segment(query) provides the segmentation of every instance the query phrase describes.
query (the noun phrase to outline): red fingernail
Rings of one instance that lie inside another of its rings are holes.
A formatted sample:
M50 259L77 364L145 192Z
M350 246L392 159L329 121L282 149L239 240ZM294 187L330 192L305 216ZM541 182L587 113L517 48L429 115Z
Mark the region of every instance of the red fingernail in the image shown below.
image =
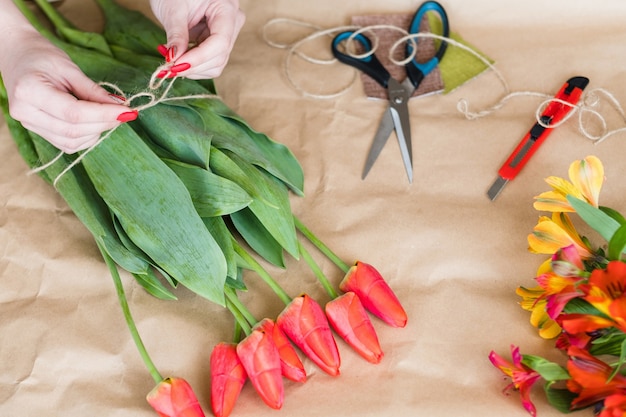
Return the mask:
M166 62L170 62L174 60L177 50L176 46L172 46L171 48L167 49L165 56L166 60Z
M119 104L121 104L125 103L126 99L126 98L120 95L109 93L109 97L110 97L116 102Z
M117 120L123 123L132 121L137 119L138 115L138 111L134 110L133 111L125 112L120 114L117 118Z
M167 59L169 50L168 49L165 45L162 44L157 46L157 50L165 59L166 57Z
M188 70L191 66L190 64L186 63L181 63L173 66L169 69L171 72L176 73Z

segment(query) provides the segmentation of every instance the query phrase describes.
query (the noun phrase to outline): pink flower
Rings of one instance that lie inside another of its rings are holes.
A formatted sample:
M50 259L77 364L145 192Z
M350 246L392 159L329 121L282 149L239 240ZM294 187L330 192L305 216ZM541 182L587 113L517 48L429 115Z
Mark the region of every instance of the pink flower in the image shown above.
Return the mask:
M511 349L512 363L506 360L494 352L490 353L489 358L493 365L502 371L506 375L512 378L512 382L505 388L506 390L514 388L519 390L523 406L533 417L536 416L536 409L530 398L531 387L541 378L538 372L531 369L522 363L522 356L519 351L519 347L511 345Z
M338 350L327 319L320 305L308 295L304 294L293 299L291 303L281 312L277 319L276 324L314 363L327 373L333 376L339 375L340 358Z
M281 372L281 366L279 354L271 334L257 328L252 330L250 334L237 345L237 354L252 384L257 392L266 404L272 408L277 409L281 409L284 398L284 390Z
M376 364L381 361L383 354L374 328L366 311L361 302L354 292L348 292L327 303L325 309L329 321L337 333L354 349L363 357L370 362Z
M354 292L359 298L366 310L367 310L388 324L395 327L406 327L407 315L395 294L391 289L378 271L372 266L363 262L357 261L355 265L351 267L339 287L344 292Z
M183 378L167 378L162 381L148 394L146 398L149 404L153 407L160 417L205 417L197 398L190 385Z
M271 319L265 318L255 325L255 328L263 329L267 333L272 335L275 344L278 350L281 364L281 371L283 376L295 382L306 382L306 373L303 365L295 350L282 330Z
M228 343L220 343L216 345L211 354L210 362L211 384L211 402L213 413L218 417L226 417L230 414L241 391L247 379L247 374L236 352L236 344Z

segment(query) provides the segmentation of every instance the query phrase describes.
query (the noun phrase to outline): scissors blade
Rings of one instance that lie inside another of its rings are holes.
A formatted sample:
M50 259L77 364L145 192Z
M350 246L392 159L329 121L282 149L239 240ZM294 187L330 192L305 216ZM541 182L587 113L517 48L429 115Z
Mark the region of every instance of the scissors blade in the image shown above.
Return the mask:
M385 112L383 118L380 123L369 151L362 175L362 179L365 179L377 158L382 150L394 128L394 121L389 107Z
M409 89L395 80L390 79L388 90L390 106L390 112L392 116L397 137L409 182L412 182L413 177L412 164L412 145L411 138L410 119L408 107L408 103L410 96L413 92L413 88Z

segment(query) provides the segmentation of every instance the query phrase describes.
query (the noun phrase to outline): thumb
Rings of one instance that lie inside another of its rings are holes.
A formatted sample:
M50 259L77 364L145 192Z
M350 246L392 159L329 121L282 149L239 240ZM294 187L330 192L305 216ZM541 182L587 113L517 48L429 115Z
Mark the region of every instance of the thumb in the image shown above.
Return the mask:
M155 10L153 10L157 18L162 24L167 36L168 60L173 62L184 53L187 49L189 41L189 31L188 26L187 11L185 7L181 7L181 4L174 2L152 2Z

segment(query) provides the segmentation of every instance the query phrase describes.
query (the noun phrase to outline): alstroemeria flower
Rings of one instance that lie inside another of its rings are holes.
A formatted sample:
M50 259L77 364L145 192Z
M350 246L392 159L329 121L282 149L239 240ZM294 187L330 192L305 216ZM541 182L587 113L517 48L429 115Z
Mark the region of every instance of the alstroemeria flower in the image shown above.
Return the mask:
M612 367L594 356L587 351L576 347L573 347L568 350L569 359L567 365L567 369L571 377L567 382L567 388L572 392L578 394L572 403L572 408L583 408L597 403L614 394L622 394L626 392L626 377L618 373L611 378L613 371Z
M297 346L318 366L327 373L333 376L339 375L340 359L338 349L326 316L318 303L307 295L303 294L293 299L277 318L276 323L286 336Z
M348 292L326 303L325 310L329 321L337 333L356 351L369 362L376 364L381 361L383 354L375 330L367 313L355 292Z
M340 289L345 292L354 292L359 298L366 310L367 310L388 324L395 327L406 327L407 315L395 294L377 270L372 266L363 262L357 261L349 270L339 286Z
M586 296L582 297L606 316L601 316L585 314L571 314L563 316L562 325L567 332L574 333L591 332L600 329L610 327L616 327L626 332L626 290L625 286L626 278L626 264L620 261L611 261L605 269L596 269L592 272L587 284L579 286Z
M524 309L531 312L530 323L539 330L539 335L545 339L551 339L558 336L561 332L561 328L557 323L557 322L550 318L546 311L547 300L545 299L546 292L541 286L530 288L518 287L516 291L517 294L523 298L519 305Z
M252 330L250 334L236 345L237 354L252 384L257 392L266 404L274 409L281 409L284 399L284 389L282 377L280 357L272 336L271 334L257 328Z
M600 160L594 156L589 156L582 160L574 161L569 168L569 181L559 177L550 176L545 180L554 190L545 192L535 197L535 201L534 205L535 209L542 211L559 212L575 212L567 200L567 194L587 202L593 206L598 207L599 194L604 180L604 169Z
M523 406L532 416L536 416L536 409L530 398L531 387L541 378L539 373L531 369L522 363L522 356L519 351L519 347L511 345L511 351L512 363L506 360L494 352L490 353L489 358L493 365L499 369L506 375L512 378L512 382L504 389L507 391L513 388L519 390Z
M247 379L247 374L237 354L236 348L237 344L221 342L217 344L212 351L210 358L211 394L211 403L213 412L216 417L225 417L229 416L233 409L236 401Z
M603 403L603 408L597 417L622 417L626 415L626 393L618 393L606 397Z
M579 254L583 259L589 259L594 255L575 229L569 217L566 213L553 213L552 218L541 216L537 225L533 228L533 232L528 235L529 252L552 255L560 249L573 245Z
M280 328L271 319L265 318L255 325L255 328L259 328L272 335L275 345L278 350L281 363L281 371L283 376L295 382L306 382L306 372L302 363L294 348L291 344L286 336Z
M205 417L205 416L196 396L188 382L181 378L170 377L172 378L166 378L162 381L148 394L146 398L148 402L161 417Z

